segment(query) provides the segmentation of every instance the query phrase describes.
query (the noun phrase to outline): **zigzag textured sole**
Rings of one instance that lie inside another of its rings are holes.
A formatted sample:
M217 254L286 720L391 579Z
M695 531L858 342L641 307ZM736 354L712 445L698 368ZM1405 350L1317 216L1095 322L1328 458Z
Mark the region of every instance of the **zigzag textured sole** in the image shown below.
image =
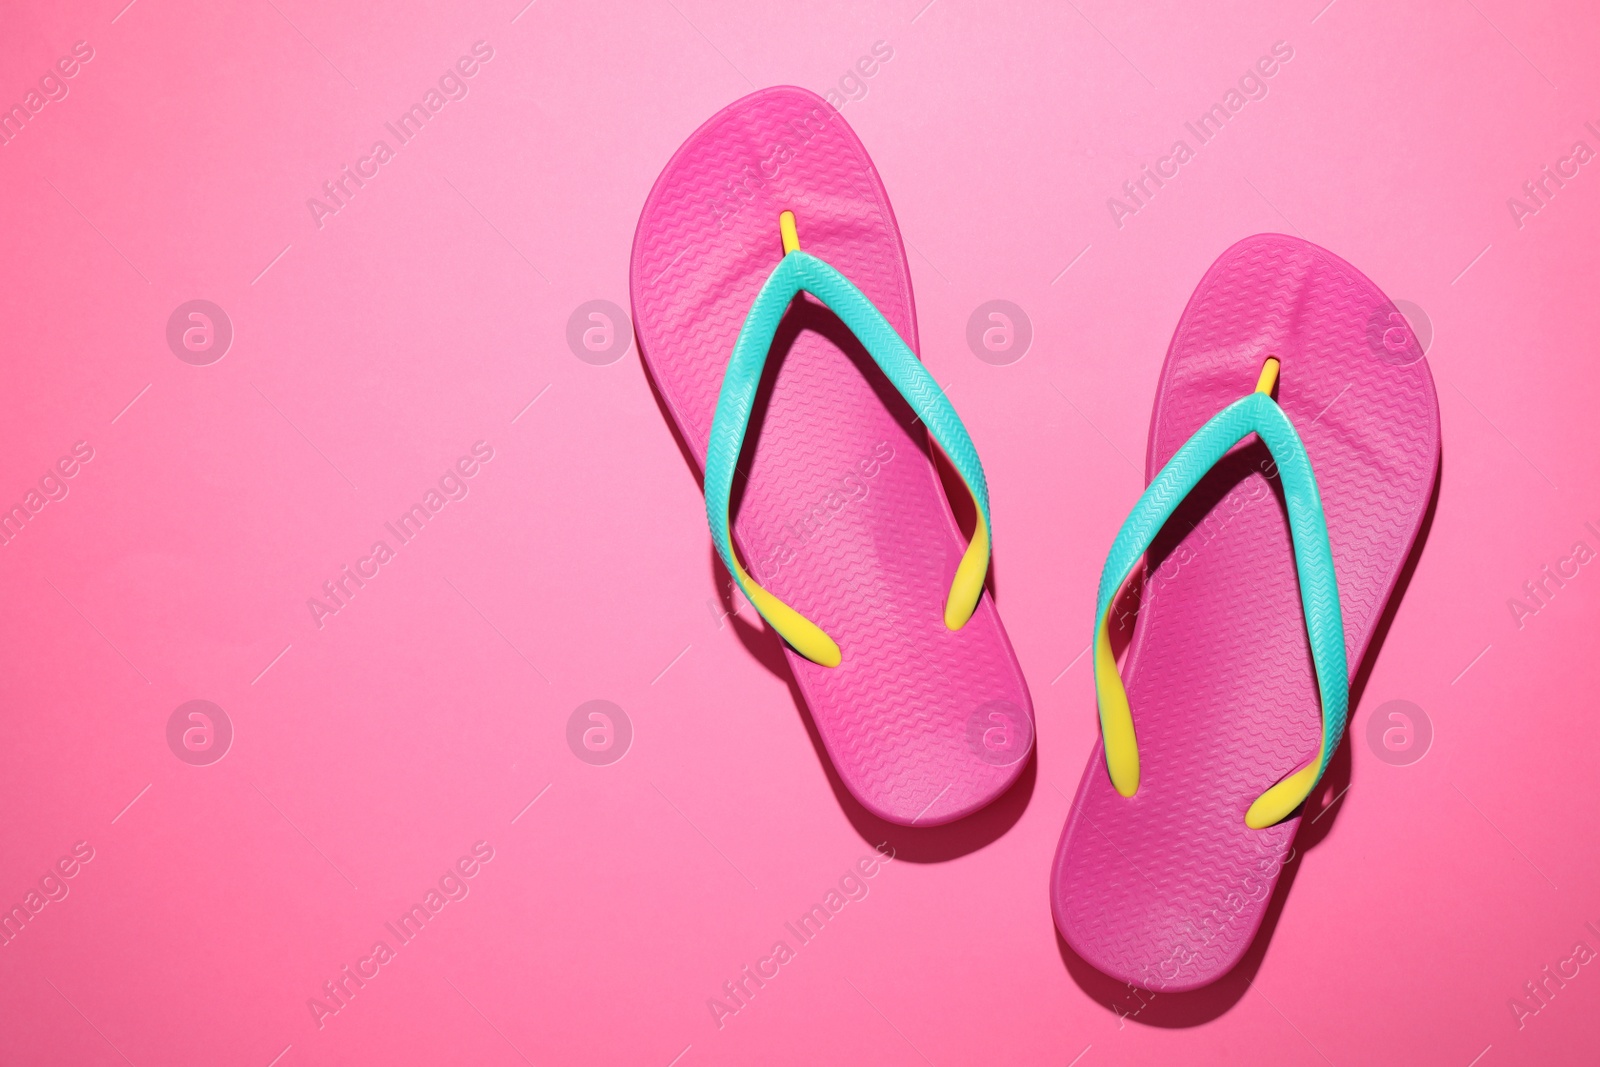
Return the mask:
M1032 700L989 595L962 631L943 626L944 599L965 545L928 454L927 434L863 350L826 308L804 298L792 305L775 341L735 486L734 541L755 580L823 628L842 647L843 663L828 670L784 649L819 734L846 788L874 815L899 824L936 825L967 815L1001 795L1020 774L1033 743ZM878 176L854 132L823 99L801 88L762 89L728 106L693 134L668 164L645 203L635 238L630 279L634 318L644 361L702 470L718 390L741 325L761 286L783 255L777 220L785 208L796 214L801 247L829 262L864 291L915 352L918 346L909 273L893 215Z
M1299 815L1264 830L1247 829L1243 814L1261 792L1315 756L1320 736L1320 708L1299 596L1288 525L1265 447L1252 438L1221 462L1172 517L1147 556L1134 630L1123 667L1140 749L1142 780L1136 796L1124 799L1112 788L1099 744L1088 761L1052 867L1051 898L1057 928L1076 953L1109 976L1152 990L1181 991L1214 982L1239 962L1256 934L1299 825ZM1440 445L1437 397L1424 355L1405 320L1376 286L1343 260L1309 242L1282 235L1257 235L1232 246L1209 269L1182 315L1162 370L1149 439L1147 481L1209 417L1251 390L1268 354L1282 360L1277 399L1305 442L1324 502L1343 613L1349 668L1356 672L1422 523L1432 491Z

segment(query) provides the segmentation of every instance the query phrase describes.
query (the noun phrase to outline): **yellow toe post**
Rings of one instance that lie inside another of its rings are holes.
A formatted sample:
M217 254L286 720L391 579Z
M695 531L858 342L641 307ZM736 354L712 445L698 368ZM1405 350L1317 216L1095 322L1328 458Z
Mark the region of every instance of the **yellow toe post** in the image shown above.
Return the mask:
M779 228L785 255L800 249L797 231L795 217L792 211L784 210L779 216Z
M821 628L754 581L735 557L735 576L743 592L762 616L795 650L813 662L828 668L838 667L842 660L842 653L836 642Z
M1280 362L1277 357L1269 356L1263 364L1256 387L1255 392L1266 394L1270 397L1278 380L1280 367Z

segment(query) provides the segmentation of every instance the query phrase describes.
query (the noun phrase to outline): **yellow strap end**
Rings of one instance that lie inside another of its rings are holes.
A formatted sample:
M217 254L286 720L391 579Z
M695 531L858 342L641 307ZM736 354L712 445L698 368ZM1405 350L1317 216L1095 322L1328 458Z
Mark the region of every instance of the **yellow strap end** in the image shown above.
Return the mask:
M735 559L740 588L762 616L797 652L819 665L830 668L839 666L842 660L842 653L836 642L814 623L758 584Z
M1108 772L1114 786L1122 797L1133 797L1138 790L1140 779L1140 766L1137 742L1128 699L1117 668L1109 637L1109 614L1103 619L1096 639L1095 658L1095 678L1104 749Z
M1275 824L1285 818L1307 799L1318 780L1323 757L1319 742L1319 752L1313 761L1280 781L1254 801L1246 813L1245 822L1250 829L1262 829Z
M952 631L963 628L974 612L981 596L989 562L989 532L980 507L977 513L977 525L972 538L959 564L948 595L944 616L945 625Z

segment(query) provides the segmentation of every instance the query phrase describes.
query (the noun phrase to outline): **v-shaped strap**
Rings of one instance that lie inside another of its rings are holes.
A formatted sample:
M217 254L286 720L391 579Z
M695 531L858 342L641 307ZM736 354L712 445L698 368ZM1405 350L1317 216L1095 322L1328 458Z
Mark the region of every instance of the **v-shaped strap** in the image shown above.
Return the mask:
M735 464L742 449L760 379L779 323L794 297L803 290L820 299L854 333L888 379L910 405L964 481L977 507L977 527L955 574L945 608L945 624L954 631L964 626L976 608L989 562L991 524L987 483L973 443L956 413L926 368L875 306L855 285L823 260L800 250L792 212L784 211L779 220L785 255L762 287L743 324L723 380L711 428L705 472L705 495L708 520L718 553L747 598L773 628L800 653L821 666L836 667L843 657L838 645L821 628L759 585L739 562L733 550L729 528L729 507Z
M1289 518L1303 609L1321 701L1322 735L1317 758L1275 784L1250 805L1245 822L1256 830L1280 821L1306 799L1322 775L1345 729L1348 712L1348 679L1342 613L1321 498L1308 455L1294 427L1271 396L1280 361L1268 357L1255 392L1229 405L1205 424L1168 461L1136 503L1113 544L1101 576L1096 609L1094 672L1107 767L1115 788L1126 798L1137 792L1140 775L1138 749L1129 702L1110 646L1108 614L1116 595L1173 511L1217 462L1243 438L1254 432L1270 450L1280 476Z

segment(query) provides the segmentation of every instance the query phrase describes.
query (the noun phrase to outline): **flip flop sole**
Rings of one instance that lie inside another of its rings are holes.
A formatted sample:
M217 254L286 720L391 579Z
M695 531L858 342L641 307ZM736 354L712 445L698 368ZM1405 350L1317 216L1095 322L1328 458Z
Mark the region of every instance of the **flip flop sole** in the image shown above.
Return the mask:
M1109 779L1099 744L1085 768L1052 868L1052 910L1061 935L1082 958L1113 977L1153 990L1182 991L1214 982L1239 962L1259 928L1299 824L1299 815L1260 831L1245 826L1244 812L1267 788L1314 756L1320 739L1320 703L1300 601L1289 528L1268 452L1254 437L1219 463L1168 522L1148 554L1123 674L1138 736L1142 779L1133 798L1119 796ZM1426 514L1440 449L1437 397L1424 356L1404 319L1376 286L1343 260L1308 242L1281 235L1258 235L1232 246L1208 271L1184 311L1162 370L1149 439L1147 481L1207 419L1250 391L1268 354L1282 360L1277 399L1305 443L1322 495L1343 611L1349 669L1356 672Z
M965 545L929 455L926 433L863 349L826 307L805 297L791 306L777 334L735 483L733 535L741 557L757 581L826 631L842 648L843 662L830 670L785 649L791 668L831 760L849 791L874 815L897 824L935 825L967 815L1002 794L1020 773L1033 742L1032 702L999 618L986 595L965 628L950 632L943 623L944 602ZM910 278L897 228L880 180L855 134L823 99L801 88L762 89L730 105L694 133L668 164L646 201L635 238L630 280L636 330L646 365L702 471L719 388L740 327L764 281L782 257L777 218L784 209L795 212L802 247L836 267L871 299L914 351L918 349Z

